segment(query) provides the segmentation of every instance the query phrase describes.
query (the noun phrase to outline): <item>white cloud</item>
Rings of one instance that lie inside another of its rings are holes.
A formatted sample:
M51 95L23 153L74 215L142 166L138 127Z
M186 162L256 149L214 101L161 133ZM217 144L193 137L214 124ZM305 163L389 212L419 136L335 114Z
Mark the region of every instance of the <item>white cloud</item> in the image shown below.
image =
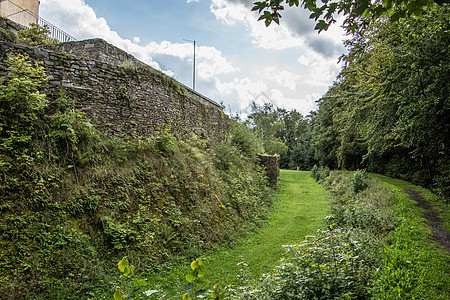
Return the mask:
M276 74L274 74L274 78L277 83L283 87L287 88L294 91L295 90L297 86L297 82L300 78L300 75L289 72L285 70L282 71Z
M253 39L253 43L259 47L266 49L274 49L279 50L291 48L297 48L304 45L304 41L290 32L286 26L272 26L266 27L263 21L257 21L258 15L254 12L250 12L250 8L239 2L224 0L212 0L211 8L211 12L215 15L218 20L230 25L238 23L243 23L249 30Z
M220 51L213 47L208 47L204 46L198 48L198 55L197 59L199 63L198 66L198 73L200 77L206 80L211 79L211 77L216 76L220 74L233 73L238 71L239 69L235 67L222 55Z
M309 71L307 76L301 76L300 80L306 85L328 87L333 81L339 73L341 69L341 64L338 64L336 58L332 58L326 59L318 53L308 49L305 54L300 56L296 61L301 65L307 66Z
M187 3L195 2L199 2L199 0L187 0Z
M144 62L157 69L161 69L159 64L153 60L152 56L161 55L166 55L181 59L187 62L192 61L193 55L192 43L172 43L168 41L163 41L159 43L151 42L144 46L138 45L140 38L136 37L131 41L123 38L110 28L105 19L101 17L97 17L93 9L82 0L73 0L69 1L57 0L41 0L41 10L45 11L49 19L58 24L64 25L64 29L79 39L99 37L104 39L108 42L128 52ZM197 47L197 53L196 57L197 61L198 75L200 79L210 80L213 77L224 73L235 72L237 69L222 55L220 51L212 47ZM165 71L169 76L173 76L174 72L170 69Z
M266 84L260 81L254 81L249 78L235 78L229 82L217 82L217 88L220 93L231 95L236 94L239 98L239 109L245 111L249 109L251 102L262 92L268 91Z

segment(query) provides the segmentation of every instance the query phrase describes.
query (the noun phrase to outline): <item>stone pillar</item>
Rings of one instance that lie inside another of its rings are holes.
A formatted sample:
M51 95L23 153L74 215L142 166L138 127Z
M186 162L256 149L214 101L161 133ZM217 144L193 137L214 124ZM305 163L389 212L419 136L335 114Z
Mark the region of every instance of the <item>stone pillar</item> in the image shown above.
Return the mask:
M269 183L274 190L277 186L277 183L279 175L279 160L277 155L258 155L259 160L261 165L265 167L266 175L268 178Z

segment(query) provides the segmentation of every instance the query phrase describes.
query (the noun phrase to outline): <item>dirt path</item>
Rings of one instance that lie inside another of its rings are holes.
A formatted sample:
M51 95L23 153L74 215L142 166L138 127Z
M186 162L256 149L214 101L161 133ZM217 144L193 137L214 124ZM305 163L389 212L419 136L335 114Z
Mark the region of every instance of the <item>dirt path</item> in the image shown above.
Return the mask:
M432 232L433 238L436 242L444 247L446 251L450 253L450 233L444 229L443 223L439 213L423 196L421 192L413 189L403 189L406 194L413 200L417 202L418 206L419 207L425 210L424 217L427 221L430 227Z

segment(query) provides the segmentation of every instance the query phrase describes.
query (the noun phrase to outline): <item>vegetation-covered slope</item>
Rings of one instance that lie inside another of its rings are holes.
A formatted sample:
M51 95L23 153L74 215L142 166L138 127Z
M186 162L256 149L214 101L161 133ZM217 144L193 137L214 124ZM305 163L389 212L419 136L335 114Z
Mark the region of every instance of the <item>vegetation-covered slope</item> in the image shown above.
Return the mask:
M287 252L274 271L245 286L230 290L233 299L382 299L448 299L450 283L448 273L449 254L441 246L437 246L430 241L431 233L416 203L401 190L391 184L399 182L386 177L380 178L390 183L386 184L362 171L350 172L331 172L325 168L315 168L311 174L328 190L331 203L331 214L325 218L325 225L313 235L306 236L302 242L292 241L293 245L286 245ZM421 188L402 181L401 185L420 192L428 199L432 194ZM445 220L448 225L448 216Z
M127 135L115 139L101 135L62 90L59 99L49 99L39 92L46 75L42 68L27 61L26 57L9 54L9 74L0 80L0 293L12 299L79 299L100 291L113 290L118 276L116 264L125 255L143 270L151 271L165 261L182 257L194 258L203 250L217 243L230 243L247 231L255 228L264 217L271 202L269 189L263 171L256 163L256 153L260 148L256 139L246 127L235 124L231 134L212 149L206 149L206 142L193 137L188 141L178 141L167 128L161 135L150 138Z

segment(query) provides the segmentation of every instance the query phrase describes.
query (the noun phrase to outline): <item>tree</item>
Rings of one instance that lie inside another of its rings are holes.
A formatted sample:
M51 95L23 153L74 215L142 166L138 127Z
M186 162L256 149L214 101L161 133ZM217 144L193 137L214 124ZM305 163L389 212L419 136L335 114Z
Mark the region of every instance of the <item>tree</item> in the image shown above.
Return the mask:
M252 113L248 117L248 124L261 139L263 142L265 152L272 155L277 154L282 154L287 151L287 147L283 141L276 137L277 132L282 129L285 125L283 121L279 119L279 116L272 104L266 102L264 105L260 106L254 102L252 102L251 107Z
M315 154L318 159L327 161L327 165L333 163L332 158L338 159L339 166L345 168L366 167L372 171L382 172L392 176L404 178L423 185L429 185L433 182L442 191L448 190L450 171L449 167L450 109L448 77L450 78L450 59L448 55L450 42L450 9L448 5L431 7L420 20L404 19L394 23L382 19L374 22L354 35L347 43L349 54L344 57L346 66L333 86L321 100L320 109L313 121Z
M280 156L280 167L283 168L294 169L299 168L304 170L308 170L312 168L315 162L311 145L311 129L310 118L306 118L299 112L294 109L289 111L282 108L277 108L277 113L280 119L284 122L285 126L277 132L276 136L284 142L288 148L287 152L281 155Z
M335 121L333 116L342 104L342 101L339 96L339 84L335 83L322 99L320 100L319 107L319 111L312 114L312 146L315 160L321 165L329 167L331 169L336 169L338 166L336 154L340 144L340 135L338 126Z
M418 17L422 16L426 9L434 4L441 5L450 1L446 0L385 0L381 1L357 0L323 0L319 1L313 0L265 0L254 2L253 11L258 11L260 15L259 20L264 20L267 27L273 22L279 24L281 16L280 12L284 10L284 4L297 7L301 6L311 12L310 18L317 22L315 29L320 32L328 29L330 25L336 22L336 15L341 14L345 16L344 25L350 33L357 31L359 27L364 27L380 17L387 18L393 21L409 17Z

